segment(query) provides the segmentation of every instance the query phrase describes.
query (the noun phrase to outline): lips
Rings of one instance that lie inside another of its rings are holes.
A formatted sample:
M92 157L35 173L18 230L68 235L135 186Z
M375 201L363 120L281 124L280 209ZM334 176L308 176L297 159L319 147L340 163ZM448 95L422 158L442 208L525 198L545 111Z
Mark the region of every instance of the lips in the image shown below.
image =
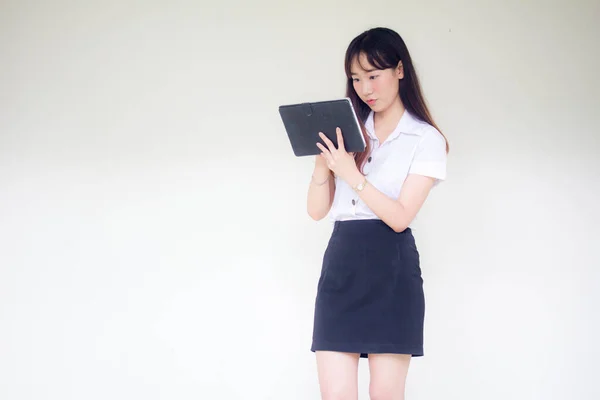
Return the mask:
M368 101L367 99L367 103L370 105L372 105L377 101L374 99L370 99Z

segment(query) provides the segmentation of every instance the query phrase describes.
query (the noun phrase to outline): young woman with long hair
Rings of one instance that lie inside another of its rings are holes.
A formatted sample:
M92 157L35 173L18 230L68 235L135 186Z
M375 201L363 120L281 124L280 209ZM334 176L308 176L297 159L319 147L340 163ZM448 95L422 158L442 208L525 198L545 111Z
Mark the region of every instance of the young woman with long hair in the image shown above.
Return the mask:
M359 118L367 146L364 152L353 154L345 152L342 133L337 129L338 148L324 134L320 134L326 146L316 143L322 152L316 158L307 200L307 210L312 219L319 220L329 215L334 222L333 231L324 254L321 275L318 282L315 306L313 338L311 350L316 353L318 377L323 400L358 399L358 362L360 358L368 358L371 379L369 389L371 399L404 399L405 384L411 357L424 356L423 339L425 304L419 254L410 226L432 189L446 177L446 163L449 146L445 137L434 122L426 104L409 51L399 34L389 28L375 28L364 32L352 40L346 52L347 95L352 101Z

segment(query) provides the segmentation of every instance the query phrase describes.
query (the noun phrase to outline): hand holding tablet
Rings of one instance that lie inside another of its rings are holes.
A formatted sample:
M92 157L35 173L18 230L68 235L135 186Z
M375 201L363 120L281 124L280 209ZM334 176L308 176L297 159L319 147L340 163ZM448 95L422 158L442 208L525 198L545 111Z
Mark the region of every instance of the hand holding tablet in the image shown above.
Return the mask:
M348 153L360 152L364 151L366 144L355 111L349 98L334 100L286 105L279 106L279 112L295 155L299 157L302 156L319 155L323 150L317 146L318 142L327 149L326 138L338 148L338 139L336 129L340 128L345 148ZM321 131L325 135L325 139L320 136Z

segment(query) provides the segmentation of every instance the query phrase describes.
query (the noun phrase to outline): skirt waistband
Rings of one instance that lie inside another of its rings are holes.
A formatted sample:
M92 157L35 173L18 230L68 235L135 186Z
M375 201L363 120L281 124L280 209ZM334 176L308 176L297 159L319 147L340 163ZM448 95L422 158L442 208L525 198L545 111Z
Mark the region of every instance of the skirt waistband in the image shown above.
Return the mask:
M407 227L404 231L397 233L383 221L379 219L365 219L361 220L348 220L342 221L338 220L334 222L333 235L357 235L378 236L383 235L394 236L404 236L402 235L412 236L412 231L410 227Z

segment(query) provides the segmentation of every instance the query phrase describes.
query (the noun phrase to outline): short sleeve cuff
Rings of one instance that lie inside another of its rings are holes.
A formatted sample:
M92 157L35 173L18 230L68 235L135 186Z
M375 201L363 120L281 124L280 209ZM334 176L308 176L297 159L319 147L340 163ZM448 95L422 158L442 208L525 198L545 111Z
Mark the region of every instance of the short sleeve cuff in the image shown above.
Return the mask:
M413 164L410 169L409 174L414 174L432 177L439 181L443 181L446 177L446 166L444 162L419 162Z

